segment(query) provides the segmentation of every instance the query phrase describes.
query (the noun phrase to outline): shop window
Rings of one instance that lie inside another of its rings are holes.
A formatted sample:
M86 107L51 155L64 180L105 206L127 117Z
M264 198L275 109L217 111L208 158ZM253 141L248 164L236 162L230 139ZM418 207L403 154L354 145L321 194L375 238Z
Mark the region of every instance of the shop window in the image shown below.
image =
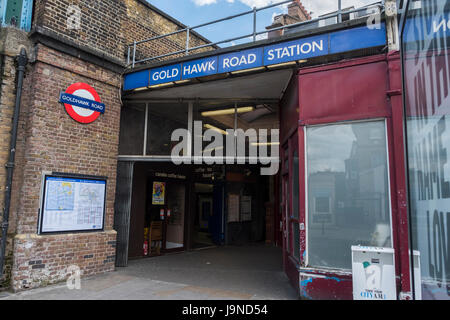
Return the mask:
M316 197L315 200L316 213L330 213L330 197Z
M326 125L307 128L307 160L308 216L307 224L308 250L308 265L315 267L321 267L347 269L351 269L351 245L358 245L391 247L391 232L387 151L385 127L385 121L374 121L345 124ZM371 154L378 154L384 161L374 162L371 158Z
M406 128L409 183L409 201L412 247L414 279L415 298L427 300L450 300L450 174L449 168L450 154L450 40L449 36L450 16L449 0L436 0L434 1L409 1L402 38L402 43L404 71Z

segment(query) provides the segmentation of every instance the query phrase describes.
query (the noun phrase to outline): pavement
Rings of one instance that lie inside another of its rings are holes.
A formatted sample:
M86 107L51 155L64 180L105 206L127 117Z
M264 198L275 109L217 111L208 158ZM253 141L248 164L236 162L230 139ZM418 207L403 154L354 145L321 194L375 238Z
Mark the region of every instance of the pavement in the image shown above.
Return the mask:
M135 260L130 260L128 268L117 268L114 272L81 279L81 289L70 290L65 283L16 293L0 292L0 300L297 300L298 296L282 269L282 253L280 248L258 244L245 246L225 246L162 256Z

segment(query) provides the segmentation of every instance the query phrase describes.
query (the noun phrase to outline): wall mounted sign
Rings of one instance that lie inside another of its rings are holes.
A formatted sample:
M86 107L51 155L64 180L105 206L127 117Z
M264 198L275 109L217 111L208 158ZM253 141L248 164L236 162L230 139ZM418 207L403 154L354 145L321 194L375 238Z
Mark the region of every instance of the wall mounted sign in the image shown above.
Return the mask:
M46 233L74 232L85 231L101 231L104 227L105 206L106 192L106 178L71 175L48 174L50 175L44 175L42 198L40 213L39 231L41 234Z
M394 258L394 249L390 248L384 248L360 246L352 246L352 266L353 296L354 300L397 300Z
M152 195L152 205L164 205L165 203L165 183L163 182L153 182Z
M228 223L233 222L239 222L240 220L240 195L238 194L229 194L228 197Z
M241 214L240 213L241 221L243 222L252 221L252 212L251 207L252 197L250 196L242 196L241 201L241 206L240 210Z
M370 29L366 26L337 31L321 35L297 39L266 46L244 50L216 56L207 57L190 61L139 71L125 75L124 80L124 91L161 84L224 73L269 66L289 62L351 51L366 48L371 48L386 45L386 26L383 22L379 29L374 28Z
M66 91L60 94L59 101L64 104L66 110L70 117L79 123L88 124L93 122L98 119L99 116L105 112L105 104L101 103L100 97L93 87L84 83L75 83L68 87Z

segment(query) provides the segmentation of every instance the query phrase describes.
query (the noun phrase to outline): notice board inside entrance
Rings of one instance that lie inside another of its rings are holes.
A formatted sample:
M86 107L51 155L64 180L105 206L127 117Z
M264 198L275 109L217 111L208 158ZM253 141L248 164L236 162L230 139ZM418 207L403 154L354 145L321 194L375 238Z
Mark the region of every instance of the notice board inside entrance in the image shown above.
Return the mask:
M50 233L71 232L94 231L102 231L104 227L106 192L106 178L64 174L46 174L43 178L43 188L41 196L42 197L39 220L39 234Z

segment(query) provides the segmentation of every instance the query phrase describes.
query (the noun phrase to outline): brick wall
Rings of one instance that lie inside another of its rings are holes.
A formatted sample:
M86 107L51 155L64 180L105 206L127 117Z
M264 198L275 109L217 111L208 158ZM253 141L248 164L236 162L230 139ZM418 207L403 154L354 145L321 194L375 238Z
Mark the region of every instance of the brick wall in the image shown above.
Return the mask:
M72 274L70 268L72 266L79 267L82 272L82 276L88 276L104 272L114 271L116 236L117 233L110 231L100 233L59 235L49 236L39 236L35 234L19 235L15 236L15 252L13 261L14 267L11 276L13 288L17 291L51 284L66 280Z
M125 46L121 28L124 24L124 20L126 16L126 8L123 0L104 0L100 1L88 0L37 0L35 6L35 14L33 20L33 27L39 26L51 31L61 37L74 42L79 45L86 46L101 52L110 57L122 60ZM67 28L67 20L69 16L67 11L70 5L77 5L81 10L81 30L72 30Z
M105 0L101 1L85 0L48 0L44 1L37 1L35 6L34 27L41 27L67 40L100 52L111 58L126 62L127 45L137 41L183 29L180 25L168 18L152 10L150 6L146 5L144 0ZM173 51L184 50L186 42L186 34L185 32L166 38L139 45L137 49L137 59L164 54ZM71 30L67 28L67 8L71 5L77 5L81 10L81 30ZM207 43L203 40L191 33L190 46L192 47ZM210 50L206 48L196 52Z
M27 33L18 29L11 27L2 27L0 30L0 120L0 208L4 209L4 200L7 175L7 171L5 166L9 157L9 153L13 115L15 106L17 73L16 68L15 58L19 53L21 48L25 48L27 52L31 52L31 45ZM6 255L4 273L5 277L0 282L0 288L4 287L9 285L13 251L13 240L14 232L7 238ZM3 216L3 210L0 211L0 223L2 222ZM14 230L14 226L8 231ZM10 221L10 225L15 223Z
M27 68L22 96L17 140L16 165L13 179L8 246L9 250L7 269L11 271L6 279L14 291L37 287L65 280L70 266L75 265L79 267L83 276L114 270L115 247L116 233L113 228L116 175L121 111L120 90L122 79L121 74L77 56L67 54L55 49L58 43L70 44L108 59L110 63L116 61L118 66L125 61L126 43L134 41L138 35L145 38L175 30L179 25L170 19L153 11L140 0L37 0L34 6L34 26L53 36L53 44L38 40L31 51L31 46L27 48L32 58ZM37 235L42 175L44 171L72 173L108 177L106 198L105 232L52 235ZM59 93L75 82L85 82L95 88L106 107L106 112L93 123L85 125L76 122L69 117L59 99ZM5 173L3 166L7 159L12 115L15 96L15 71L12 57L6 57L2 78L0 108L0 201L3 201ZM164 51L184 47L185 38L176 37L158 44L151 44L143 54L159 54ZM67 5L79 5L82 11L81 30L67 30ZM192 37L191 46L202 44L204 40Z
M5 56L0 57L2 59L1 70L0 97L0 208L4 208L5 186L6 188L7 171L4 165L8 162L9 154L9 148L11 135L12 121L15 103L15 94L16 70L13 56ZM6 257L4 273L6 276L0 283L0 288L9 284L12 259L12 242L9 238L8 241L5 255ZM3 216L3 210L0 213L0 223L2 222Z
M180 30L184 29L167 18L150 9L140 1L132 0L126 0L127 16L123 30L126 44L130 44L134 41L139 41L151 38L159 35L171 33ZM177 51L184 50L186 46L186 32L183 32L164 38L137 45L136 60L162 55ZM205 44L206 42L191 32L189 40L189 47L191 48ZM206 51L212 49L210 47L199 49L191 53L197 53ZM159 60L170 59L185 55L183 54L170 56Z
M16 92L15 88L16 76L16 69L13 57L8 56L4 56L0 58L3 59L1 67L0 102L0 208L4 208L4 197L6 182L6 169L4 165L7 163L9 155L9 148L13 115L15 103ZM0 214L0 222L2 218Z
M114 270L115 245L112 245L116 235L113 226L115 187L121 103L119 99L120 75L41 45L37 45L36 60L29 68L25 81L19 127L16 166L14 178L17 183L13 187L13 201L11 211L11 233L15 233L13 266L11 284L14 291L55 282L64 279L64 273L70 265L75 264L81 268L82 276ZM73 173L108 177L106 199L105 232L86 234L50 235L36 236L42 175L43 171ZM99 94L106 107L106 112L94 123L87 125L79 124L69 117L62 104L58 102L60 92L75 82L84 82L90 84Z

